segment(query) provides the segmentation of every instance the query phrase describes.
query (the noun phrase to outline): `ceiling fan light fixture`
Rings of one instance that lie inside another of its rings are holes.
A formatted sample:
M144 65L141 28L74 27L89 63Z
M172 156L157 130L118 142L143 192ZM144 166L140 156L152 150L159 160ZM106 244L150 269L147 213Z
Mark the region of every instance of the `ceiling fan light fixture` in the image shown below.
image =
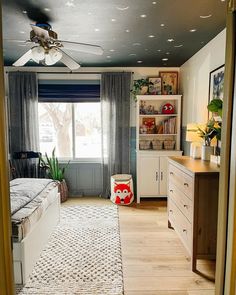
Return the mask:
M45 52L45 64L48 65L52 65L58 62L62 57L62 52L58 51L56 48L52 47L46 54Z
M32 59L37 62L44 59L45 55L45 51L43 47L41 46L36 46L31 49L32 55Z

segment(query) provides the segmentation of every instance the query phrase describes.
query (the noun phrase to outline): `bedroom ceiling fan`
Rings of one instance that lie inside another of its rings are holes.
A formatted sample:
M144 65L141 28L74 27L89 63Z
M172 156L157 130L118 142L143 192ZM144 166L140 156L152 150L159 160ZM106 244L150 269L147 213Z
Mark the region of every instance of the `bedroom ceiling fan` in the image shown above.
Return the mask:
M15 1L11 0L10 3L12 7L21 9L21 11L25 11L29 19L35 21L35 24L31 24L32 29L30 33L30 39L23 42L28 45L33 43L33 46L17 60L13 64L13 66L23 66L30 60L32 60L39 64L46 65L52 65L59 61L66 65L70 70L76 70L81 66L75 60L62 50L63 49L89 53L91 54L102 55L104 50L99 46L90 44L68 41L59 40L57 37L57 33L53 31L51 26L49 23L52 19L48 14L39 7L29 0L28 1L22 0Z

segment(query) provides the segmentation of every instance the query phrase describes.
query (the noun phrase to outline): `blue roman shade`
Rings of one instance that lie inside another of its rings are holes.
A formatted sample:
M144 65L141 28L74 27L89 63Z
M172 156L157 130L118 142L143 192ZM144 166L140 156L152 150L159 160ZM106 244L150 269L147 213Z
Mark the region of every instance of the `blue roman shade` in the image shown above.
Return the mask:
M63 81L62 80L61 84L56 83L40 84L38 86L38 96L39 102L99 102L100 100L100 84L83 84L81 83L77 84L73 84L63 83Z

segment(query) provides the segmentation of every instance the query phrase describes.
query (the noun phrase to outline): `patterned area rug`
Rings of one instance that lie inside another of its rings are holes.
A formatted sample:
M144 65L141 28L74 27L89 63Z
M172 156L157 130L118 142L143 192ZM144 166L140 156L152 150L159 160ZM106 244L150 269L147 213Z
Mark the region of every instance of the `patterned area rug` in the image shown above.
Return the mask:
M52 235L49 242L43 252L32 273L28 282L22 290L18 289L17 294L22 295L44 294L69 295L123 295L123 281L122 266L121 249L118 216L118 210L116 206L84 206L67 207L61 208L61 220L55 231Z

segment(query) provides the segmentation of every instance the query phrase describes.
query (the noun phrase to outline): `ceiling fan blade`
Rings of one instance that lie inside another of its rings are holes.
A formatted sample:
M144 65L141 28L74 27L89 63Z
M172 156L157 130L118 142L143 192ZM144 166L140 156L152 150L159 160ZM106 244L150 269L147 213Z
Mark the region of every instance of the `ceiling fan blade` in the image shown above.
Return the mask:
M32 21L44 23L46 22L50 22L53 20L50 14L44 10L43 9L41 6L37 5L30 0L3 0L3 6L6 5L4 6L10 7L14 9L16 8L20 10L20 11L24 11L28 12L26 14Z
M60 49L57 50L61 51L62 55L62 59L61 57L60 62L61 62L67 66L70 70L75 70L79 68L80 66L77 62L68 55L63 51Z
M31 27L33 31L34 31L36 35L44 40L49 40L50 38L48 31L40 27L39 27L36 25L31 24Z
M59 40L59 43L60 41L65 49L66 49L83 52L99 55L102 55L104 51L101 46L95 45L82 43L66 41Z
M13 66L24 66L32 57L32 51L31 49L29 50L17 60L13 63Z

